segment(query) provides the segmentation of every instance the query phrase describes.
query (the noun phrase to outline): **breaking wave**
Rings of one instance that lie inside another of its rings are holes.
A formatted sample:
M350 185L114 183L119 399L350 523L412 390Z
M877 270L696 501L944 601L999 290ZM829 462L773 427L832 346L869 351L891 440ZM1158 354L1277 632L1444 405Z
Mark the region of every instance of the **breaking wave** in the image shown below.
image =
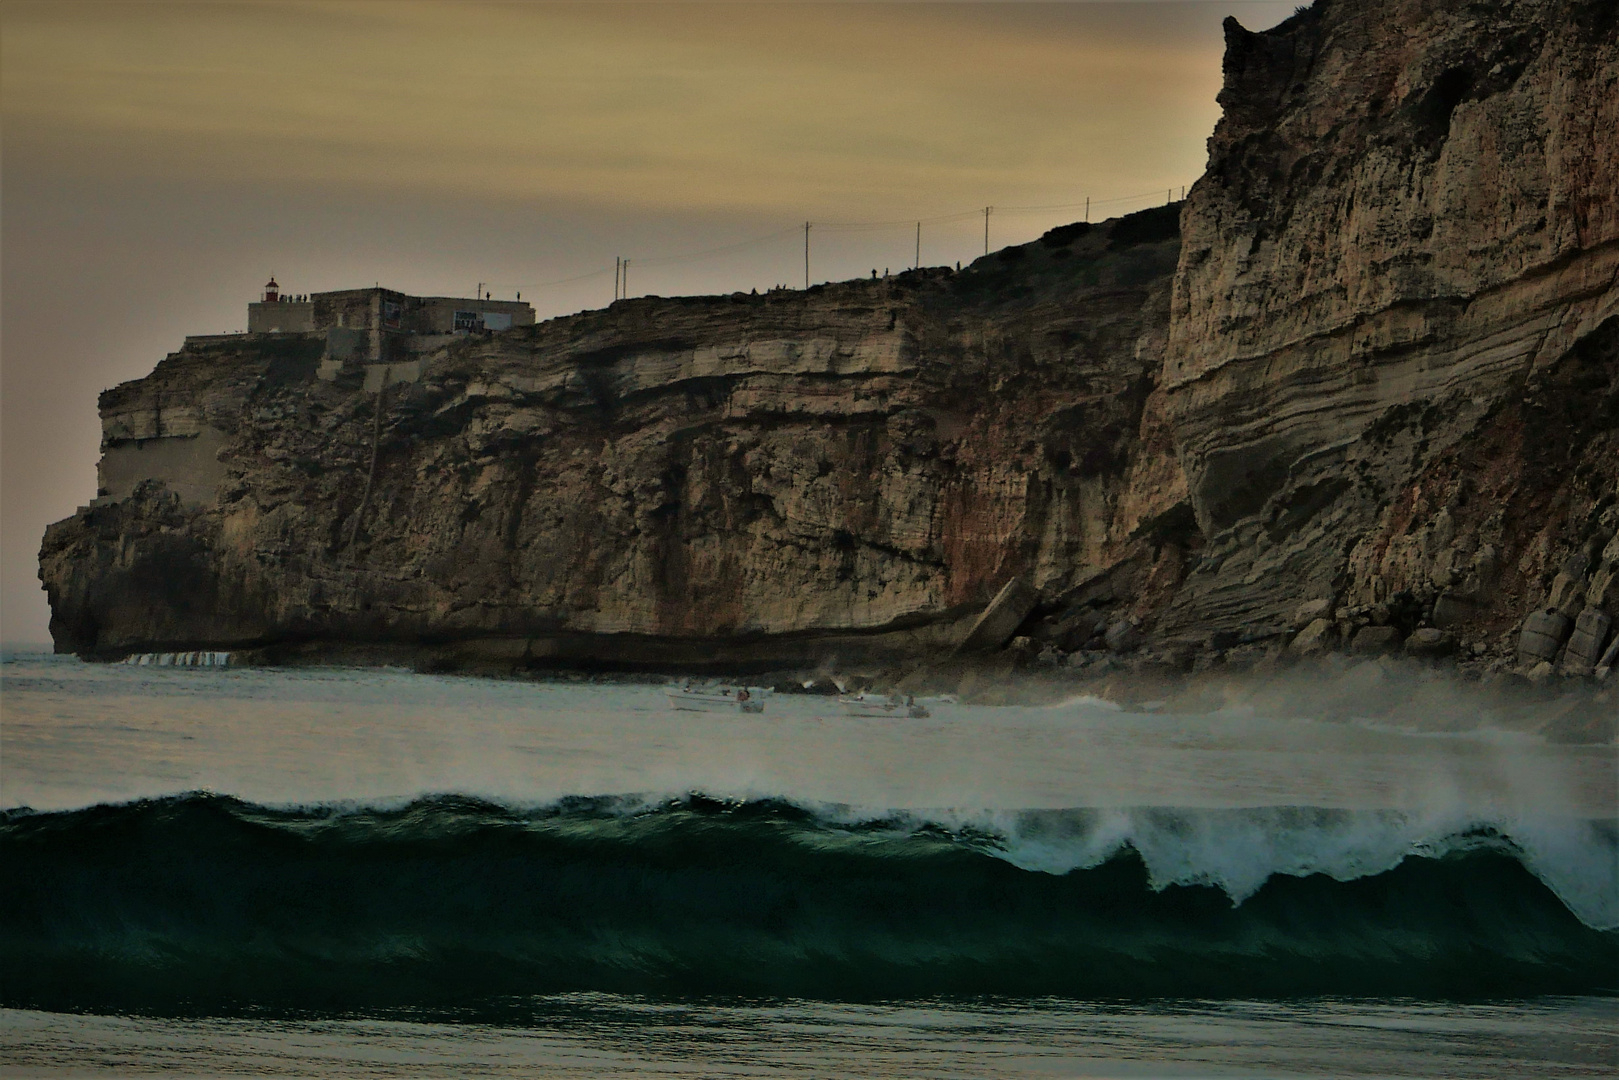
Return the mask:
M945 995L1059 995L1095 998L1356 995L1472 998L1619 992L1619 828L1613 820L1481 821L1303 808L1080 810L1009 813L876 813L771 800L576 798L528 809L445 795L390 807L268 808L206 792L63 812L0 813L0 999L6 1006L56 1009L341 1011L396 1007L465 1010L513 996L582 991L863 1000Z

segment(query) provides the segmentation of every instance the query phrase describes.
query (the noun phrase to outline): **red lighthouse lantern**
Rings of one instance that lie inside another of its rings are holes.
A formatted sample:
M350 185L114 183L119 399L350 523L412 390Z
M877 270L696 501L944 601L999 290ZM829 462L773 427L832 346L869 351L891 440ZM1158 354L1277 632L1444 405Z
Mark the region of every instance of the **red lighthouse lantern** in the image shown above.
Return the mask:
M273 276L264 288L263 301L269 303L278 302L279 298L279 287Z

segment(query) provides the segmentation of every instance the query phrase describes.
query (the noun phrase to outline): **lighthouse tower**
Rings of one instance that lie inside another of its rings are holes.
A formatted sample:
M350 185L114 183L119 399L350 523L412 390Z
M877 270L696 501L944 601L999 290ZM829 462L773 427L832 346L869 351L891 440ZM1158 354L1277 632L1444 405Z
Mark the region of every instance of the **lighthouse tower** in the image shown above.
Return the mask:
M306 333L314 330L313 304L305 297L283 295L276 279L272 276L262 290L262 301L248 303L248 333Z

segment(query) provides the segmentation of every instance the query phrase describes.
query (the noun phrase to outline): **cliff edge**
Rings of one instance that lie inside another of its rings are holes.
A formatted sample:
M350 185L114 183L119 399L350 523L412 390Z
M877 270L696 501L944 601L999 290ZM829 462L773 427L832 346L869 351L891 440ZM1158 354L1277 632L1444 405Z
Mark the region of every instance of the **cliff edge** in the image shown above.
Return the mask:
M321 341L306 334L194 340L144 378L103 395L103 477L143 476L47 532L42 559L58 647L96 657L166 649L358 644L432 649L459 658L640 667L799 665L810 659L901 657L951 647L986 602L1013 577L1057 597L1135 553L1125 479L1165 341L1179 207L1169 206L1094 227L1070 226L956 272L941 269L758 296L634 300L532 327L468 336L442 347L406 380L372 390L377 365L353 365L324 380Z
M1586 603L1617 613L1611 588L1619 463L1619 288L1619 57L1613 4L1537 2L1461 7L1409 0L1318 4L1262 35L1228 21L1221 120L1210 141L1209 169L1187 198L1162 392L1200 529L1207 538L1200 562L1158 622L1169 635L1291 633L1300 609L1331 619L1327 643L1392 618L1403 635L1428 624L1481 651L1512 654L1517 626L1534 610L1552 606L1573 625Z
M40 559L58 649L98 657L202 647L267 650L266 657L376 648L450 665L767 668L911 660L1017 637L1021 662L1082 669L1120 661L1182 669L1341 649L1408 652L1526 670L1587 673L1609 663L1619 592L1619 12L1611 3L1539 0L1460 8L1428 0L1324 1L1259 34L1228 21L1221 120L1209 143L1209 167L1182 205L1059 230L971 265L757 296L634 300L540 325L463 336L413 360L408 370L334 362L310 333L191 340L147 377L103 394L102 496L47 532ZM1023 598L989 641L968 629L997 594Z

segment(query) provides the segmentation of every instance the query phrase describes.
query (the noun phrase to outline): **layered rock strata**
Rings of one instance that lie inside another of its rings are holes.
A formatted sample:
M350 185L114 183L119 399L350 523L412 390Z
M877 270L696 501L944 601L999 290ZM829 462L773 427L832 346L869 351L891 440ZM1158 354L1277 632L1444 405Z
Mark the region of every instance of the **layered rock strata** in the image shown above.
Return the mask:
M1343 650L1410 654L1580 675L1611 665L1619 594L1619 44L1619 8L1597 0L1528 0L1460 7L1429 0L1323 0L1262 34L1228 21L1221 120L1209 143L1209 168L1173 221L1171 209L1061 230L953 273L940 270L761 296L638 301L445 347L377 396L387 372L317 380L311 344L291 336L197 342L105 398L104 498L48 532L41 558L58 648L101 657L171 648L366 644L535 664L780 666L915 657L956 649L994 595L1022 596L1017 656L1054 664L1122 654L1177 668Z
M609 309L459 342L431 357L420 380L367 393L359 369L330 382L316 377L318 343L294 336L193 343L149 376L104 394L105 457L123 459L207 432L219 442L217 487L207 499L161 475L51 528L41 557L58 647L97 657L169 649L331 642L411 645L488 659L650 666L704 663L778 665L949 649L970 619L1013 577L1060 597L1140 548L1123 487L1166 334L1178 208L1167 207L1098 227L1070 227L956 273L940 270L762 296L624 300ZM161 427L156 413L187 417L184 431Z
M1287 632L1300 601L1331 601L1344 641L1369 619L1431 622L1495 653L1563 572L1582 599L1556 601L1576 613L1619 523L1619 343L1619 49L1613 4L1541 1L1463 7L1405 0L1372 3L1320 3L1266 34L1252 34L1228 20L1222 119L1210 141L1209 169L1189 195L1161 393L1206 544L1199 564L1156 624L1163 635Z

